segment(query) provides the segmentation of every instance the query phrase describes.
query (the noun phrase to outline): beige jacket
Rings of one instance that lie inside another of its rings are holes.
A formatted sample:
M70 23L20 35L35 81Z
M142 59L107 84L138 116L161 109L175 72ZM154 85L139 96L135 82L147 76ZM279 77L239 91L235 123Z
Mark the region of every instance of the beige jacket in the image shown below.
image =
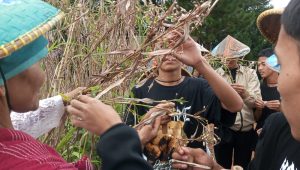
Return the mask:
M247 97L243 98L244 103L243 107L241 111L237 113L237 115L235 123L231 128L232 130L239 131L239 130L244 131L249 131L252 127L253 129L253 125L255 122L253 112L253 108L255 108L255 101L257 98L261 98L260 84L257 76L256 71L250 68L243 66L240 65L236 75L236 83L244 86L247 92ZM231 76L222 69L224 68L219 68L215 71L224 78L228 83L232 84L230 77Z

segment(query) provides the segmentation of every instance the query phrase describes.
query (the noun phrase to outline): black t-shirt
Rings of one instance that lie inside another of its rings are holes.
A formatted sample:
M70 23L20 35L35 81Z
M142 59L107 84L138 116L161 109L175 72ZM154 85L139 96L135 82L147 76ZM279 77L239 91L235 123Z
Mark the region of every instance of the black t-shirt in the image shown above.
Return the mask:
M293 170L300 169L300 142L296 140L292 137L290 127L286 119L282 113L274 113L269 116L264 125L257 144L255 154L255 158L250 164L248 169L253 170Z
M230 69L231 76L234 83L236 82L236 78L237 70L239 68L233 68L235 69Z
M280 100L280 95L278 91L277 92L277 87L268 87L266 83L262 82L260 87L261 89L262 99L263 101ZM259 120L258 120L256 129L262 128L266 119L273 113L278 112L275 110L273 110L266 107L264 107L262 111L262 114Z
M186 113L190 114L194 114L200 111L205 107L206 111L202 113L203 117L207 118L209 123L213 123L217 126L222 123L222 119L224 123L231 122L226 126L231 126L235 120L236 114L229 113L228 111L223 111L224 115L221 115L221 110L223 110L220 102L209 85L207 81L202 78L196 78L186 77L180 84L173 86L164 86L158 83L154 79L150 79L145 82L145 84L140 87L134 87L132 91L135 98L148 98L156 100L168 100L184 98L185 103L181 103L175 102L175 109L182 111L186 110ZM187 136L189 137L195 133L198 123L192 118L188 118L190 119L185 119L185 123L184 130ZM145 107L138 106L136 107L138 115L143 115L149 110ZM134 122L134 118L132 114L129 114L126 121L127 124L132 125ZM201 147L202 143L193 142L193 143L188 146L192 147ZM197 135L201 134L203 128L198 128ZM179 119L184 120L182 117Z

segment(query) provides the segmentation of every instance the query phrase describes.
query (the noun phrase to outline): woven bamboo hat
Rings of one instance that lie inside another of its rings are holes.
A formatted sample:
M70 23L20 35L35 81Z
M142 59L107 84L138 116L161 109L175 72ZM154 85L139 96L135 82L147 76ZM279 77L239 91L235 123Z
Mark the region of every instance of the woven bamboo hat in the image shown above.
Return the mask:
M229 35L224 39L212 50L211 54L214 56L220 56L226 58L237 58L246 56L250 51L250 48L246 45L239 41L233 37Z
M42 58L46 56L48 52L47 47L48 42L43 35L53 27L58 21L62 19L64 14L61 11L47 3L40 0L0 0L0 66L4 74L5 79L9 79L30 67L32 65L36 63ZM2 76L0 79L0 85L4 84Z
M258 16L257 21L257 26L262 35L270 42L274 44L277 42L278 36L280 31L281 23L281 16L284 10L283 8L280 8L276 9L270 9L263 12Z

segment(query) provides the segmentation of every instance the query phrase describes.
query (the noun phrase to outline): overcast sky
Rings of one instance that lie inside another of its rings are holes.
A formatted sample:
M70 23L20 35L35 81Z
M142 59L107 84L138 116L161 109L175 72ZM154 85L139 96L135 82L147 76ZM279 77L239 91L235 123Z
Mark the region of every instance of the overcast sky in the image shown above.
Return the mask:
M271 4L276 8L281 7L285 7L288 3L290 0L271 0Z

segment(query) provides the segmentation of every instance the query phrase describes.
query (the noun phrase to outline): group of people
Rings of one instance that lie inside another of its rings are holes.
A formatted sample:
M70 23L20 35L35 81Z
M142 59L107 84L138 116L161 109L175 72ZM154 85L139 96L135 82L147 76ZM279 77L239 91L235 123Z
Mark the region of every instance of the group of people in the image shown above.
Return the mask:
M276 45L275 49L264 49L258 55L258 71L262 79L260 83L255 70L238 64L239 58L244 56L251 50L247 46L230 36L226 37L211 53L223 59L224 65L215 71L201 54L198 44L191 37L182 43L180 53L175 52L161 57L161 62L158 69L158 76L150 78L141 85L135 86L132 91L135 98L149 98L158 101L178 99L183 98L186 102L170 102L154 103L151 109L140 106L134 106L123 121L112 107L88 96L82 95L71 101L66 110L71 116L72 124L85 129L101 137L97 147L97 152L102 160L102 170L128 170L153 169L143 156L143 147L156 136L160 126L171 119L166 115L156 117L154 123L142 125L138 130L128 126L138 123L137 115L144 115L149 117L158 110L165 110L174 107L177 111L194 114L204 110L200 115L217 127L215 132L221 139L220 143L214 146L216 161L206 153L206 146L201 142L195 141L188 143L187 147L179 147L172 153L172 159L202 165L211 169L229 169L234 165L239 165L246 169L300 169L300 120L298 99L300 101L300 23L298 17L300 13L300 1L292 0L276 20L277 26L269 26L275 38ZM5 30L7 36L0 36L0 118L0 169L94 169L86 156L74 163L68 163L52 148L34 139L57 125L55 123L42 128L48 122L55 122L63 115L64 107L61 97L57 96L51 99L44 105L51 105L50 109L39 107L38 95L45 78L38 61L47 55L47 40L42 35L64 16L61 11L40 0L30 0L26 1L12 0L9 1L0 1L0 17L10 17L10 19L0 19L0 31ZM188 137L201 135L203 129L199 128L197 121L190 117L182 116L178 118L184 122L184 131ZM194 68L201 76L196 78L183 75L182 68L183 64ZM172 163L173 168L184 169L202 169L193 167L186 163ZM174 31L168 38L173 40L181 36L180 32ZM72 96L77 94L77 90L68 94ZM21 9L24 15L16 15ZM34 11L27 6L35 7ZM15 112L27 112L26 114ZM39 109L35 112L29 111Z

